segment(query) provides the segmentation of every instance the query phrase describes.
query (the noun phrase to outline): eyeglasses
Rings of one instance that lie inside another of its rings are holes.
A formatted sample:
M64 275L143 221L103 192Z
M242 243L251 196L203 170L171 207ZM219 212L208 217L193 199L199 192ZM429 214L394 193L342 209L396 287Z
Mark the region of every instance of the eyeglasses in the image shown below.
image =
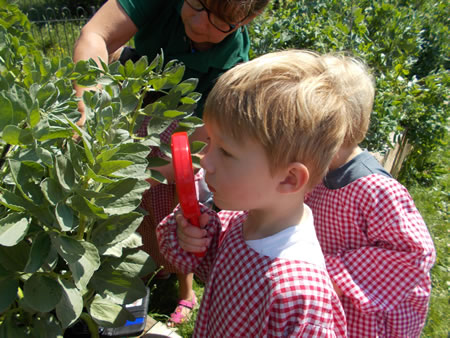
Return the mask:
M203 10L207 12L209 22L217 29L222 32L224 33L228 33L232 31L233 30L244 21L247 17L243 19L240 23L236 24L230 24L223 20L213 13L205 6L201 0L185 0L186 3L194 10L199 12L203 11Z

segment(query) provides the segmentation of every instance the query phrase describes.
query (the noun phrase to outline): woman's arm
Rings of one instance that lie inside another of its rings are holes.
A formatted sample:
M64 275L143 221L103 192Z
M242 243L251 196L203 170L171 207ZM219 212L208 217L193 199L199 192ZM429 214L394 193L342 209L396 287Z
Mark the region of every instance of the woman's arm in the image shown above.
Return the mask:
M137 28L133 22L120 5L117 0L109 0L103 5L82 29L79 37L75 44L73 56L74 61L94 59L100 67L99 57L105 62L108 62L109 55L118 49L131 39L137 33ZM82 118L77 122L80 126L84 125L85 120L84 111L84 106L80 100L79 109ZM74 85L77 96L82 96L83 92L94 88L81 87L75 84Z

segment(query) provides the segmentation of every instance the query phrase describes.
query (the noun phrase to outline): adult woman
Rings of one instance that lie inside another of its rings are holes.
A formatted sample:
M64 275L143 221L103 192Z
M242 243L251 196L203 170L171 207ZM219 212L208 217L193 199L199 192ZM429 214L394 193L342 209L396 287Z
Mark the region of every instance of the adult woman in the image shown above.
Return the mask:
M201 117L203 102L218 76L238 63L248 61L249 39L245 26L262 11L270 0L112 0L108 0L83 28L74 50L74 61L93 59L110 60L120 54L123 59L122 46L134 36L137 55L147 55L151 61L162 48L166 62L173 59L183 62L186 67L184 78L199 78L199 83L196 90L203 94L195 113ZM169 272L177 272L165 262L159 252L154 232L155 227L163 217L173 210L175 189L173 184L163 185L152 182L152 188L143 196L143 207L149 212L139 230L143 236L144 246L158 264L164 265ZM178 274L180 303L171 318L173 323L182 322L195 304L195 295L192 289L192 275ZM169 182L173 182L173 172L171 165L157 169L163 174ZM192 135L191 139L205 140L205 134L202 127ZM80 106L81 117L78 124L83 125L85 119L83 105ZM75 86L77 93L80 97L86 88ZM161 136L166 142L171 130L165 135Z

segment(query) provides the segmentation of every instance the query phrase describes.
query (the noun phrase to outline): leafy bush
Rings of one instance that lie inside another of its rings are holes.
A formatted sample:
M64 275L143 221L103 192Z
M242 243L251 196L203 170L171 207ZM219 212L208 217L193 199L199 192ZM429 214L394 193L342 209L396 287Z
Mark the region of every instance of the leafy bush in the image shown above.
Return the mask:
M448 26L445 21L448 16L448 5L443 1L407 1L388 2L382 1L322 0L313 4L305 1L285 1L269 6L268 10L251 24L252 57L274 50L289 48L305 48L321 52L348 51L364 60L374 72L377 91L370 129L363 145L371 150L385 152L392 146L391 139L397 142L404 135L413 149L400 175L401 179L412 178L418 180L433 177L429 152L438 144L442 142L448 118L448 112L445 101L448 96L448 51L449 41ZM422 176L424 168L428 169Z
M146 180L152 175L146 167L168 163L162 160L147 161L150 146L155 146L168 153L168 145L161 144L158 135L176 119L180 121L180 129L191 131L202 122L191 115L200 95L194 92L197 80L191 79L180 82L184 73L184 66L175 62L164 63L160 55L150 65L145 57L134 64L130 61L123 65L116 63L98 67L93 60L75 63L69 58L45 58L35 47L29 34L29 24L25 16L15 7L0 0L0 163L0 287L2 294L0 301L0 337L40 336L51 337L61 336L66 328L81 318L88 323L94 336L98 326L119 326L134 317L121 306L145 296L146 289L141 277L151 273L155 267L149 256L138 249L143 243L136 231L145 213L139 208L142 194L149 186ZM87 86L102 85L102 90L84 93L87 121L81 130L75 123L79 116L72 81ZM149 106L142 107L143 98L149 91L160 91L167 94ZM151 115L147 138L138 137L135 133L141 119ZM163 179L154 172L152 178Z

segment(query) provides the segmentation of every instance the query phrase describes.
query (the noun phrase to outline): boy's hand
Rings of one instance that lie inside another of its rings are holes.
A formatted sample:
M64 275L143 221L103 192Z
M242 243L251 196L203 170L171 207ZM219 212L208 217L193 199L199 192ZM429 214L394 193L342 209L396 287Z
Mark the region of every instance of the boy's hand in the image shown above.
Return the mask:
M189 223L187 219L180 212L176 214L177 229L177 233L178 241L180 245L185 251L193 253L201 253L206 251L210 243L211 239L207 237L207 232L204 228L209 221L210 217L207 213L203 214L199 217L200 228Z

